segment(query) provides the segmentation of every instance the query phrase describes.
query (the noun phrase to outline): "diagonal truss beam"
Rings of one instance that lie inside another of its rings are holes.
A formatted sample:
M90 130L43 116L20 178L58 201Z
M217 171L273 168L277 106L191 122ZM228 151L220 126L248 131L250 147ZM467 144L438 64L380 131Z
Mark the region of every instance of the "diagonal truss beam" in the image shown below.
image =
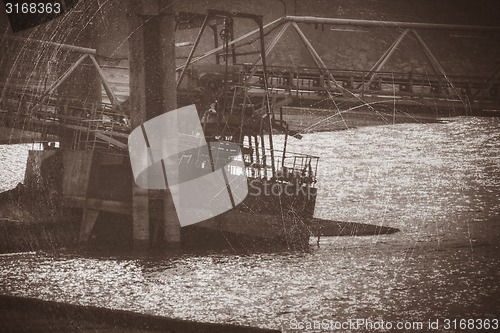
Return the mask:
M224 49L225 45L221 45L221 46L215 48L209 51L204 54L197 57L193 57L191 61L187 61L182 65L177 67L176 69L177 71L189 66L191 64L203 59L220 51ZM255 29L233 40L228 43L228 46L231 46L251 36L256 34L260 31L259 29ZM278 23L284 22L284 18L280 18L263 26L263 30Z
M207 25L210 16L211 15L207 14L204 20L201 28L196 39L194 44L191 49L184 67L182 67L182 70L178 79L176 88L179 89L183 79L188 66L191 62L192 59L194 55L194 53L202 37L204 31Z
M390 57L389 53L395 49L399 44L407 33L408 33L409 29L405 29L399 36L384 53L371 68L370 71L371 72L375 71L377 67L381 68L380 64L388 57Z
M490 91L493 86L493 81L500 73L500 62L488 78L484 81L482 89L477 91L474 95L474 97L478 97L481 96L484 98Z
M112 104L112 105L116 105L118 104L118 100L111 87L107 81L105 76L104 73L93 55L89 55L89 59L90 58L100 77L101 81L106 93Z
M329 81L332 81L336 87L342 88L340 84L338 83L330 72L325 64L319 55L310 42L299 27L296 22L292 22L292 26L294 27L302 41L308 50L312 57L318 68L319 69L324 71L327 75L329 79Z
M436 75L442 75L450 85L452 89L456 94L460 98L458 91L451 80L447 76L446 72L437 59L433 54L430 49L423 40L416 30L411 29L412 34L414 35L418 43L421 47L429 61ZM452 95L452 92L447 89L449 95Z
M48 88L40 97L39 101L33 106L28 110L28 112L32 112L39 108L39 107L44 100L51 94L63 83L67 80L67 79L74 71L89 55L90 54L83 54L75 63Z
M368 76L370 77L368 82L366 84L367 87L371 87L370 86L375 78L376 77L376 73L380 71L387 62L409 31L409 29L405 29L401 34L376 62L367 75Z
M31 43L55 47L59 49L76 52L82 54L80 58L62 75L42 94L41 99L31 110L32 111L37 108L38 104L43 102L47 96L54 92L71 74L85 59L88 56L91 60L99 75L103 86L108 97L113 105L118 104L118 100L107 80L101 68L95 58L97 51L96 49L88 48L72 45L28 38L14 37L10 37L7 39L17 42Z
M282 27L273 40L266 49L265 54L266 59L267 57L277 44L280 39L281 39L283 35L290 26L293 23L289 22L286 22ZM261 63L262 63L262 57L261 55L257 61L253 63L253 68L251 72L250 73L249 77L253 76L257 70L257 66Z
M414 36L424 52L436 75L446 75L446 73L435 56L432 53L421 37L418 33L418 32L412 29L411 31Z

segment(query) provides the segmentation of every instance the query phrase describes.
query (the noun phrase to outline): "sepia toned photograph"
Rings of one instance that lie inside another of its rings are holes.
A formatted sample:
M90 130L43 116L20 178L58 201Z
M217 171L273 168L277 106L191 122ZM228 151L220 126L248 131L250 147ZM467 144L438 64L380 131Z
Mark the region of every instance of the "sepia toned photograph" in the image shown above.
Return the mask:
M485 0L1 0L0 5L0 332L454 332L500 332L500 2Z

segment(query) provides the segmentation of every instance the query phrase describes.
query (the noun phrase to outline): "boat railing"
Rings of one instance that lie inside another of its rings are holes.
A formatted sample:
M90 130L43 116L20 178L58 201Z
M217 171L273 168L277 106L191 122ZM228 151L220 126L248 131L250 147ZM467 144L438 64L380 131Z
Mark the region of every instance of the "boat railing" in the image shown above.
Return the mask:
M270 150L266 148L266 155L259 155L257 159L255 155L251 161L247 159L245 161L247 168L247 176L253 178L257 178L269 180L275 180L281 182L289 182L312 186L317 182L317 172L319 157L307 154L297 153L286 151L285 155L282 151L274 150L275 162L274 168L275 172L273 175L273 168L270 162Z
M275 151L275 158L277 167L276 170L276 178L283 181L294 182L298 181L302 184L312 185L316 183L317 179L317 170L319 159L319 157L307 154L296 153L287 151L284 155L283 152Z

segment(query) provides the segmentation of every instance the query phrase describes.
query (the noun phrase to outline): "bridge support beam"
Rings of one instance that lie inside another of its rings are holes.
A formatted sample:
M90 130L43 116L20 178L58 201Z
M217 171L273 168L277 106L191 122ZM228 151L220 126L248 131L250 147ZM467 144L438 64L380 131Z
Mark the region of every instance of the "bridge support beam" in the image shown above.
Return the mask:
M128 20L129 24L130 96L132 129L140 126L146 121L166 112L176 108L175 57L175 50L173 0L157 1L144 0L140 1L130 0ZM134 248L138 250L144 249L150 246L149 199L149 190L140 188L134 182L132 186L133 200L133 240ZM177 247L180 243L180 227L170 193L166 189L164 203L164 233L166 242L170 246Z
M145 71L146 64L144 52L145 47L144 36L144 20L139 9L141 8L134 7L134 1L129 1L129 9L128 22L130 35L129 39L130 83L130 104L131 108L130 113L131 123L132 129L140 126L147 120L146 105L146 93L147 85ZM146 250L149 246L149 190L138 187L133 181L132 186L132 213L133 235L133 246L135 250Z
M160 11L160 16L158 40L160 47L160 51L162 67L161 75L163 80L161 91L162 100L161 102L164 112L170 111L177 108L176 72L175 53L175 19L173 7L174 0L166 0L161 3L165 6ZM164 234L164 239L168 247L173 248L179 248L181 239L180 225L170 191L167 187L164 193L164 222L163 226Z

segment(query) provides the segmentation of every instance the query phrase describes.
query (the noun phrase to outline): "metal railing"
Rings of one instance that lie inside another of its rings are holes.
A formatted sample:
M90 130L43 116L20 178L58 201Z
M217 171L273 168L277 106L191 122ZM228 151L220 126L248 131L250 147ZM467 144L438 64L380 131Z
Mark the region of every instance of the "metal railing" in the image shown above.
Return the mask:
M346 90L362 95L372 93L413 97L432 97L443 96L460 98L466 96L471 100L475 99L500 100L500 78L494 78L482 76L442 75L428 73L398 72L387 71L381 72L350 70L327 69L330 75L325 75L325 70L314 67L302 67L268 66L267 76L269 88L295 94L320 94L326 90L338 94ZM260 67L249 80L254 87L263 88L264 86L262 69ZM252 72L248 67L242 66L245 70L243 75L248 75ZM336 83L341 84L343 89L337 88ZM332 76L336 82L331 81Z
M282 151L274 150L275 158L275 174L272 173L272 167L270 163L270 149L265 148L266 155L258 154L254 151L250 153L254 155L244 154L245 164L247 168L247 177L254 178L259 178L269 180L273 178L277 181L302 184L313 186L317 180L317 172L319 157L311 155L291 152L287 150L284 155Z

